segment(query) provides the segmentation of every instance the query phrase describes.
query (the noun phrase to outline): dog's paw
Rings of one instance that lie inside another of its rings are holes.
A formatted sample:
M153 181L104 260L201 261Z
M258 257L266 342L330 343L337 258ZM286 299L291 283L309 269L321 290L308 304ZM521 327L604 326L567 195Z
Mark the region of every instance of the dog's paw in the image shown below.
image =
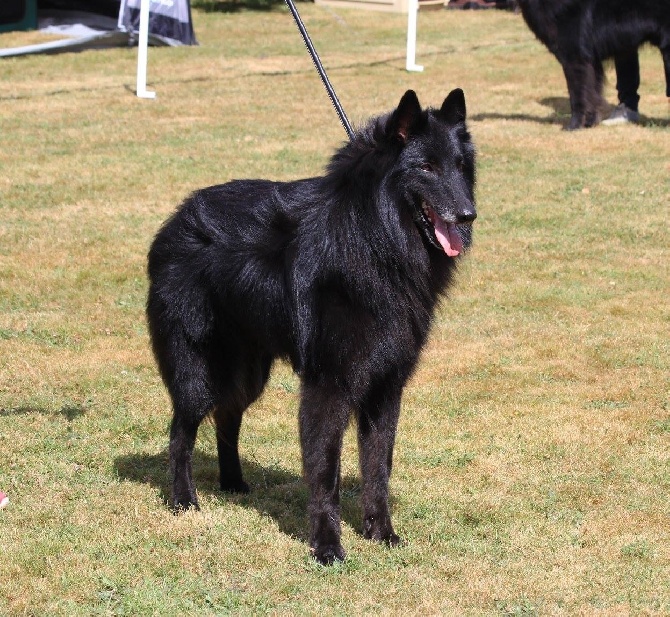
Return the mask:
M569 131L575 131L584 128L584 119L580 116L575 116L573 115L568 125L564 127L564 130Z
M220 482L220 487L223 492L231 493L248 494L250 491L250 487L245 481L241 479L235 480L226 480L222 479Z
M397 546L401 543L401 539L393 530L390 519L385 517L380 519L373 516L369 516L364 519L363 528L363 536L368 539L383 543L391 547Z
M342 546L340 545L323 545L325 546L314 547L310 549L310 551L315 560L322 565L327 566L333 565L335 561L344 561L346 554Z
M383 542L390 547L394 547L399 546L402 542L401 538L394 532L392 530L387 536L382 539Z
M197 499L192 499L186 498L184 499L174 499L171 507L172 511L175 515L185 512L189 510L199 511L200 507Z

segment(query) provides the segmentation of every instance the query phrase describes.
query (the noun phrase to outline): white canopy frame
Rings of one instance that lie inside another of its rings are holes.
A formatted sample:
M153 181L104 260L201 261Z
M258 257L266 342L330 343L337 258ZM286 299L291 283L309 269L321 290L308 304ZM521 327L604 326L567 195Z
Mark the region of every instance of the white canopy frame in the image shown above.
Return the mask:
M138 47L137 79L136 82L136 94L138 98L153 99L156 97L156 92L147 90L147 75L148 53L149 8L150 0L141 0Z
M156 92L147 89L148 44L149 10L150 0L141 0L139 32L136 89L136 94L138 98L152 99L156 98ZM418 0L408 0L408 16L406 58L406 71L411 72L423 72L424 66L416 64L417 19L419 8Z
M408 0L408 16L407 39L406 62L406 70L410 72L422 72L424 67L416 64L416 48L417 26L417 19L419 7L418 0Z

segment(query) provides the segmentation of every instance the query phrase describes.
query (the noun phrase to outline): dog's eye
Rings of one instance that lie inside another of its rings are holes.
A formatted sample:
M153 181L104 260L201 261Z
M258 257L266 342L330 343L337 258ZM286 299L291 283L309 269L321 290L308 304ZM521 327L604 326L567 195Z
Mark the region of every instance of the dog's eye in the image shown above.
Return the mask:
M435 170L432 164L427 162L423 162L420 167L422 171L431 173Z

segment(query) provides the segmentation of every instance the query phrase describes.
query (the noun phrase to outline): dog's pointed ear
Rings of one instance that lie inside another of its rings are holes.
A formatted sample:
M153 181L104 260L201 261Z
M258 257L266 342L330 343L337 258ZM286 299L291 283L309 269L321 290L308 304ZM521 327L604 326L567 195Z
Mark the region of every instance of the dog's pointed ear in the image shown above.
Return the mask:
M449 124L457 124L465 121L466 117L466 107L464 93L462 89L458 88L451 91L444 101L440 110L441 117Z
M407 90L401 99L397 108L393 113L388 126L388 133L390 137L396 139L402 143L406 143L411 133L414 126L419 118L422 111L417 95L413 90Z

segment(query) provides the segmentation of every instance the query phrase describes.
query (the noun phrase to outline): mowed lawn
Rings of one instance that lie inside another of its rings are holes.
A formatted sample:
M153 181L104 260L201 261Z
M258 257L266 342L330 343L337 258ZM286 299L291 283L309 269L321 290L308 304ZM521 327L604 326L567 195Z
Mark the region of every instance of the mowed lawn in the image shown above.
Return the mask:
M156 229L190 190L236 178L294 179L321 173L331 153L346 139L287 10L233 10L225 3L193 2L193 20L200 47L150 50L148 76L156 101L135 98L136 50L120 49L0 60L0 487L12 500L0 514L0 615L360 614L467 615L670 615L670 118L660 53L654 47L641 51L643 125L564 132L570 111L561 67L513 13L500 11L420 12L417 59L424 73L405 72L406 16L300 4L303 16L352 123L391 109L408 87L416 90L423 104L438 106L453 87L463 87L479 161L475 244L438 314L429 344L404 397L391 487L394 522L405 543L391 550L362 539L355 431L348 431L343 466L343 540L348 560L331 568L318 567L309 557L297 427L299 381L285 364L277 364L263 398L246 414L241 441L244 471L254 490L248 496L225 496L217 490L216 444L211 423L202 425L194 460L202 511L175 516L170 512L167 449L170 404L151 355L144 319L146 252ZM0 35L0 47L36 41L35 32ZM616 103L611 66L605 96Z

